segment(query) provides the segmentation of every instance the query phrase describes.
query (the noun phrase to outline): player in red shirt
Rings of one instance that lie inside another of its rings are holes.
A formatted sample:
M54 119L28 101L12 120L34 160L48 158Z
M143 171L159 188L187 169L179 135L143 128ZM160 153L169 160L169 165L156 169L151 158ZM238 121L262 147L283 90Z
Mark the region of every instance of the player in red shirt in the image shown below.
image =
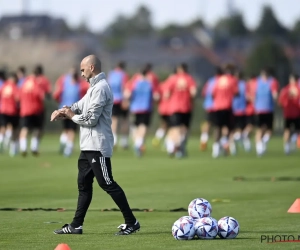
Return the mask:
M290 154L291 150L295 148L296 145L297 135L300 131L300 109L299 105L300 101L300 89L298 85L297 87L297 82L298 76L294 74L291 74L289 80L289 84L281 90L278 101L280 106L283 108L284 124L284 132L283 137L284 147L284 151L286 154ZM294 128L295 135L292 136L293 128Z
M1 113L1 106L0 108L0 154L3 150L3 145L5 136L5 132L4 119L2 114ZM5 71L2 71L1 69L0 74L0 91L6 79L6 75Z
M41 83L39 76L35 70L33 75L28 76L24 82L20 90L20 115L21 119L20 124L21 124L20 139L20 150L22 155L25 156L27 155L27 136L29 131L32 132L31 143L31 150L34 156L38 156L38 151L39 143L41 136L41 132L43 127L44 117L44 100L46 93L45 89L45 85Z
M144 69L148 72L146 76L147 76L147 80L148 78L152 84L153 88L153 90L154 100L157 101L159 100L159 80L157 76L152 70L153 67L151 63L147 63Z
M166 80L159 85L159 95L158 108L158 112L160 116L161 122L159 127L156 131L155 136L152 141L153 146L159 146L159 145L161 141L164 137L165 136L169 126L169 118L170 114L169 109L170 111L169 99L164 98L164 96L167 90L167 84L168 80L172 78L174 74L171 74Z
M19 104L18 106L19 98L19 89L17 85L18 79L16 73L10 73L8 79L4 84L0 90L0 111L3 116L4 125L6 129L10 131L11 136L7 138L7 143L10 147L9 152L10 156L15 156L17 152L17 139L18 135L19 113Z
M80 100L86 93L90 85L80 77L75 67L71 68L69 73L62 75L56 82L55 86L55 90L53 94L53 99L56 100L59 105L59 108L63 108L63 106L70 106L74 103ZM72 154L77 127L77 126L72 120L66 119L62 121L63 125L63 130L60 137L60 153L64 153L64 155L68 157Z
M233 117L232 112L232 103L234 98L238 93L238 88L237 79L234 75L235 67L229 64L224 67L224 74L217 79L217 81L212 90L213 102L214 118L213 118L215 130L214 137L214 143L212 149L212 157L215 158L219 156L222 148L228 151L228 144L229 134L232 128Z
M170 115L169 124L170 126L167 137L167 152L171 155L175 154L176 157L181 158L186 154L185 149L186 144L187 140L187 136L190 125L191 115L193 107L193 99L196 95L197 90L197 86L195 81L192 76L188 74L187 64L183 63L177 67L177 71L175 75L170 78L166 84L165 98L169 99L169 111Z

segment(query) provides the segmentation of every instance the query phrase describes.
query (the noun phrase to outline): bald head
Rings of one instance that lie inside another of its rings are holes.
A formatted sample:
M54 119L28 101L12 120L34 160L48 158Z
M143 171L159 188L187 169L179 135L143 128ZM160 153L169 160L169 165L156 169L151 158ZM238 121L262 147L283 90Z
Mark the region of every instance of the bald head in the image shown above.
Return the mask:
M101 63L98 57L94 55L89 55L82 60L81 65L81 74L88 82L89 80L89 79L101 73Z

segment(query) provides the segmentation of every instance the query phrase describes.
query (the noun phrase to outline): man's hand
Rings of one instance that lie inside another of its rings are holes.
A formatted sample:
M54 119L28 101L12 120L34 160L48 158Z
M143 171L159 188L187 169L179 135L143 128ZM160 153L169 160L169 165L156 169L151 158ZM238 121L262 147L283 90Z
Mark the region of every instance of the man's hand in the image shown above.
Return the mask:
M52 122L54 121L67 119L67 118L63 113L62 114L60 110L56 110L51 114L51 118L50 121Z
M73 119L72 118L75 114L71 109L70 107L64 107L60 110L58 111L69 119Z

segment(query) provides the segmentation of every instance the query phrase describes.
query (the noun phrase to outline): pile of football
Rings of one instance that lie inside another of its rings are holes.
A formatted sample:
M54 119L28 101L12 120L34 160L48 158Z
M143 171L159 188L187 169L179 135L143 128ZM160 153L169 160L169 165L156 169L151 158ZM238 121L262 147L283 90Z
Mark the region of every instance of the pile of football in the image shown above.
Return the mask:
M201 239L213 239L218 236L223 239L231 239L236 238L239 232L239 224L237 220L231 217L227 216L222 218L218 221L211 216L212 211L212 207L210 203L205 199L201 198L197 198L190 202L188 208L188 212L189 216L184 216L180 218L173 224L172 229L172 233L173 237L177 240L191 240L196 238Z

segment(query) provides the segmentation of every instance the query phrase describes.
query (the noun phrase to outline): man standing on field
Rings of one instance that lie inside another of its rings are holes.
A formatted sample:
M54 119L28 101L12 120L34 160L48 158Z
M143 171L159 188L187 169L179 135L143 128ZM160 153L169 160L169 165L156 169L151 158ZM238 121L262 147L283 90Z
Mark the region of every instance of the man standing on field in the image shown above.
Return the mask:
M121 224L118 228L121 230L115 235L128 235L140 230L140 225L133 214L130 208L125 194L121 187L114 181L112 174L112 170L110 158L112 155L114 139L111 127L111 121L113 102L113 95L110 87L105 78L105 74L101 70L101 62L95 55L91 55L84 58L81 63L81 75L89 82L90 87L84 97L70 107L63 107L62 109L54 111L51 116L51 121L63 119L67 118L80 125L80 144L81 152L78 161L78 185L79 193L77 209L72 223L66 224L60 229L54 231L55 234L82 234L82 228L85 216L92 199L93 189L93 180L95 176L99 186L110 195L121 211L125 220L125 224Z

